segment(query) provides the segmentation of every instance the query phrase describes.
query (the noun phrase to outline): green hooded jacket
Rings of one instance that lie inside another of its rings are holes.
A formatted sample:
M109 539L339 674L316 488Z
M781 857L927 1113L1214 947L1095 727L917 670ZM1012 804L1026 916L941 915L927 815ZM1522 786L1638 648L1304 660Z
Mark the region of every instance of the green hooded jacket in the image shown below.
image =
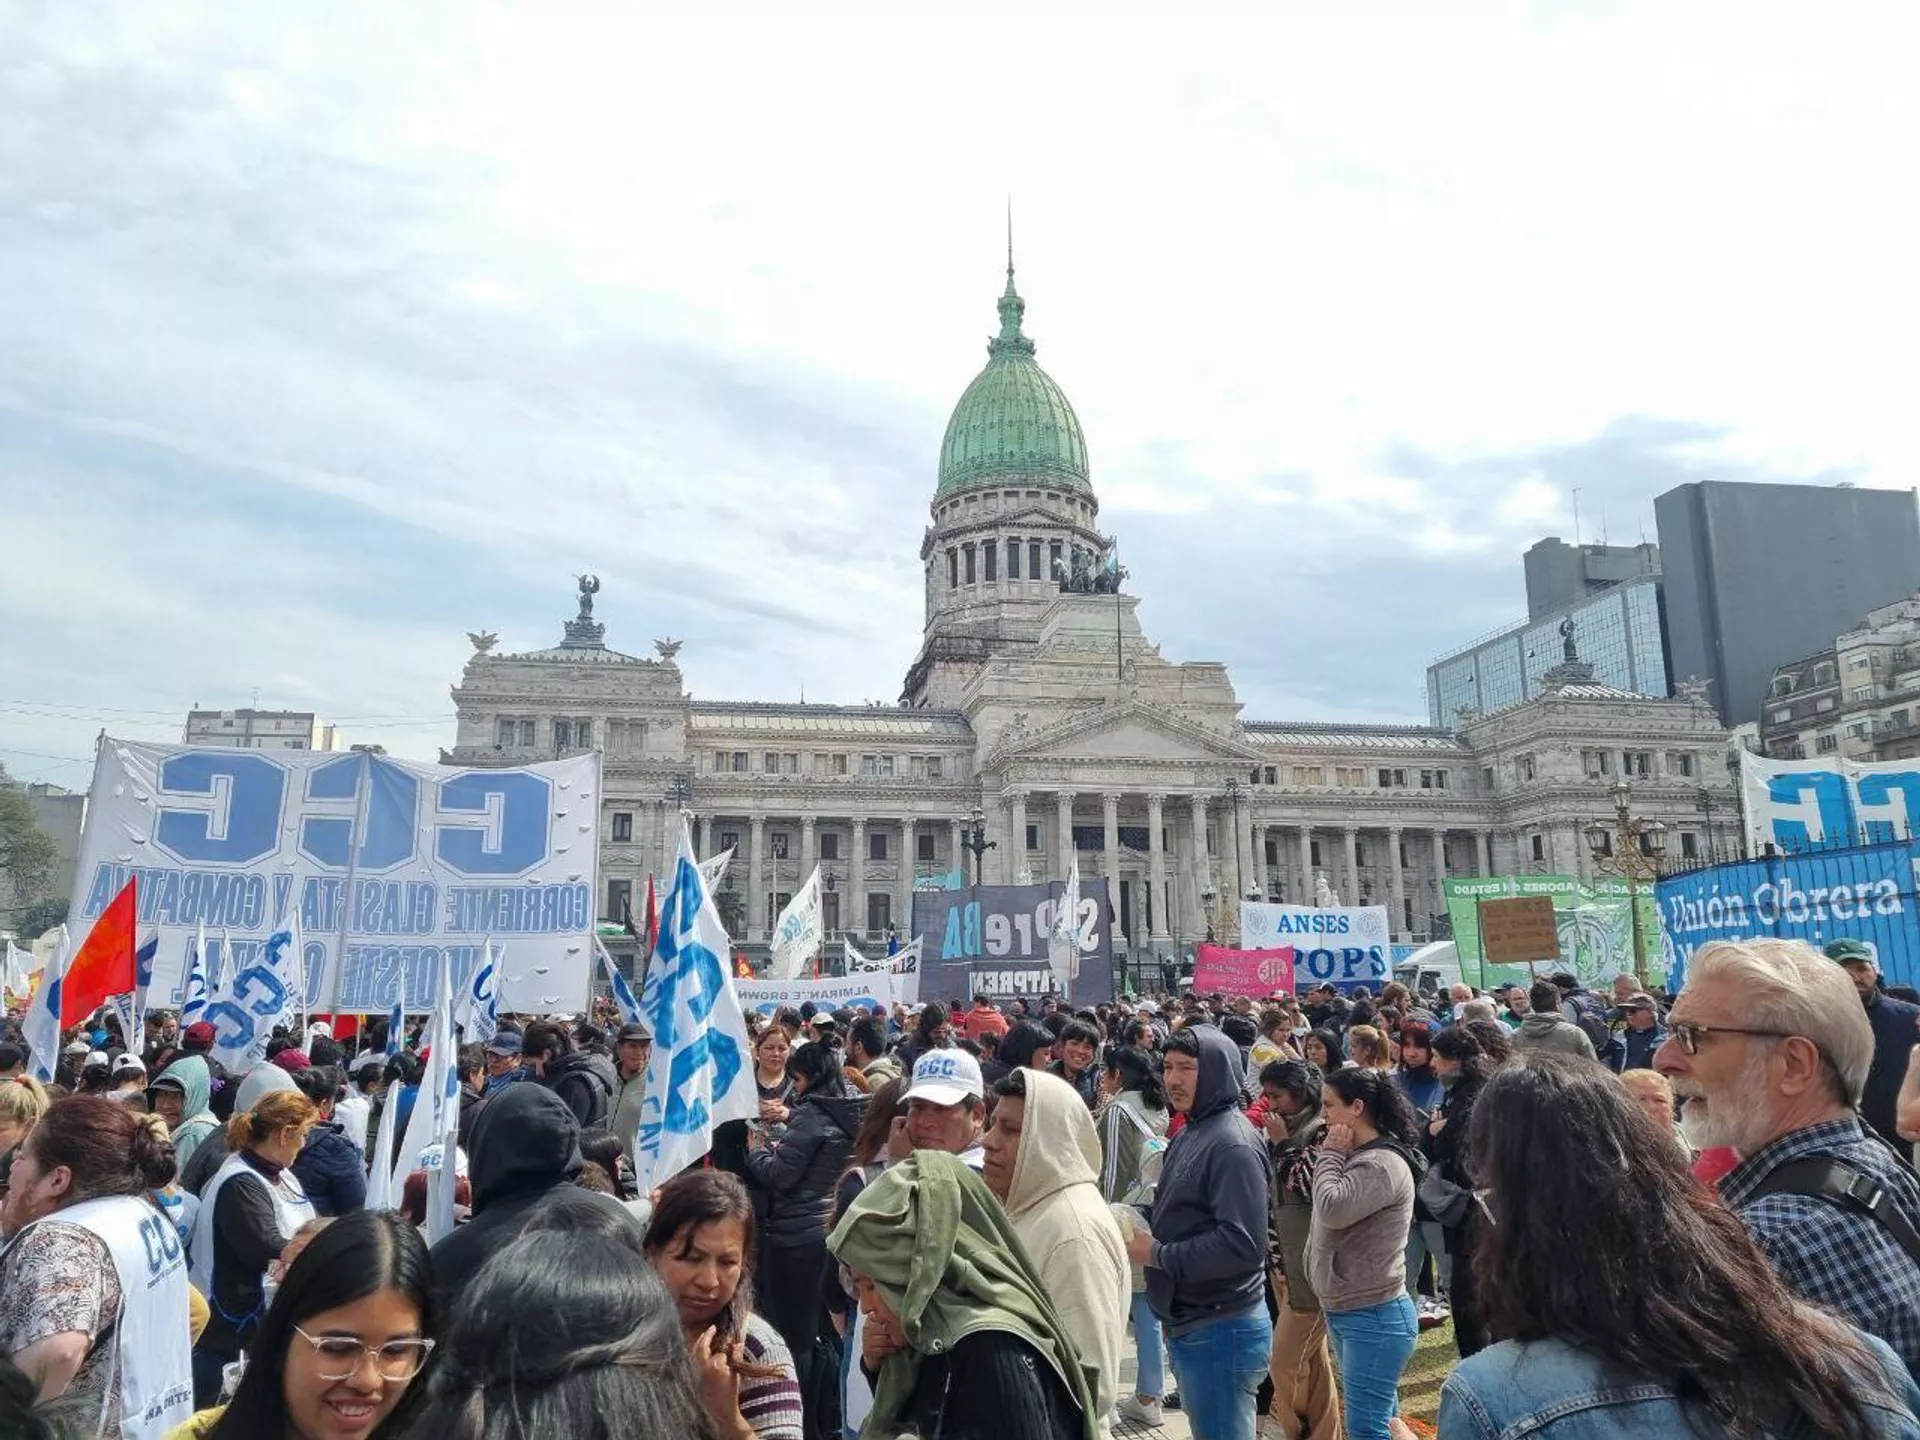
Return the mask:
M182 1122L171 1132L177 1161L182 1171L195 1149L220 1123L210 1109L211 1075L205 1060L197 1055L189 1055L173 1062L163 1071L153 1084L170 1083L178 1086L183 1092Z
M963 1338L980 1331L1001 1331L1019 1337L1054 1368L1082 1413L1085 1440L1098 1440L1098 1421L1092 1391L1067 1332L1045 1295L1034 1267L998 1201L971 1168L946 1152L919 1150L890 1167L863 1190L828 1237L828 1249L850 1270L873 1281L900 1319L910 1348L885 1359L862 1437L888 1436L914 1394L922 1355L945 1355Z

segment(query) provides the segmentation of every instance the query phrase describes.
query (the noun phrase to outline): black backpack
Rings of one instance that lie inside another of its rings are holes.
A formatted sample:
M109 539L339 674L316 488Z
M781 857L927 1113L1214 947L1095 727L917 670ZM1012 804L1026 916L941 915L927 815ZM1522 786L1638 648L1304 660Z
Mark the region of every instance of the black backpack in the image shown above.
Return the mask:
M1564 1004L1571 1007L1574 1013L1574 1021L1590 1039L1597 1057L1605 1055L1613 1042L1610 1025L1605 1012L1596 997L1586 992L1567 993L1563 998Z

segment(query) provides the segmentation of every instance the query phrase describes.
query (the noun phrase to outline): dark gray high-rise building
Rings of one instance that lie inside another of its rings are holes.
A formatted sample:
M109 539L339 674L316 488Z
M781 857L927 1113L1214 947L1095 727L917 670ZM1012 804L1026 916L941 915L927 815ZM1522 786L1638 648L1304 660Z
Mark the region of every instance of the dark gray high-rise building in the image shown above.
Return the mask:
M1536 542L1523 556L1529 620L1536 621L1565 612L1628 581L1661 575L1659 546L1646 542L1631 546L1613 546L1605 544L1568 544L1555 535Z
M1920 512L1913 490L1705 481L1680 486L1656 498L1655 511L1664 577L1670 672L1677 686L1694 675L1712 682L1707 695L1728 727L1756 720L1774 667L1827 648L1864 613L1920 590Z

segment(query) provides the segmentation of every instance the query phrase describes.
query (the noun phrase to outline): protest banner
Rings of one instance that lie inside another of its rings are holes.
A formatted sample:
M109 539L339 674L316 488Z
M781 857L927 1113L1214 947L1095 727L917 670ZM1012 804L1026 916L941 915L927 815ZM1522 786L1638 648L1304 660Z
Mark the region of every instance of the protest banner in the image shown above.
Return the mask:
M1295 986L1328 983L1348 989L1364 984L1375 992L1391 978L1391 937L1385 907L1308 907L1247 901L1240 904L1241 942L1249 950L1293 948Z
M1920 758L1875 762L1849 760L1831 754L1798 760L1767 757L1740 750L1740 793L1750 855L1763 856L1769 848L1788 853L1879 844L1916 837L1920 829Z
M1058 993L1059 987L1050 959L1050 938L1063 882L1017 886L986 886L946 891L915 892L912 930L922 941L920 996L946 1001L984 992L998 999ZM1112 1001L1114 993L1110 935L1112 916L1107 884L1098 880L1082 888L1074 914L1080 961L1070 1000L1078 1007Z
M890 971L877 970L821 979L773 979L736 981L736 988L743 1008L769 1015L782 1006L797 1008L810 1001L817 1011L857 1006L890 1010L898 997L896 978Z
M1888 985L1914 985L1920 977L1920 910L1916 909L1916 875L1920 873L1920 842L1903 840L1879 844L1774 856L1705 867L1659 881L1657 900L1669 989L1678 989L1694 951L1709 941L1765 937L1801 939L1821 949L1841 938L1862 941L1870 948Z
M1210 994L1216 991L1229 995L1268 997L1277 992L1293 993L1296 951L1293 947L1252 950L1237 949L1202 942L1196 946L1193 988L1197 994Z
M354 753L198 748L107 740L98 749L72 904L75 928L93 922L133 876L138 878L138 923L159 935L148 1002L154 1008L181 1005L194 937L203 924L234 937L215 989L225 990L240 971L270 967L267 946L296 908L302 950L286 972L306 980L302 1012L386 1012L397 996L408 1012L431 1010L441 956L449 957L457 991L480 962L487 936L509 944L499 1008L528 1013L577 1012L588 1004L600 789L597 754L515 768L468 770Z
M1558 961L1560 950L1556 913L1550 895L1482 899L1477 906L1483 956L1489 963L1534 966L1541 962Z
M1446 878L1442 886L1464 983L1481 988L1531 981L1525 964L1501 964L1484 953L1480 928L1480 902L1524 896L1545 896L1552 901L1560 953L1553 968L1575 974L1583 985L1596 989L1617 975L1634 973L1633 936L1628 887L1622 879L1602 879L1590 884L1565 875L1526 875L1506 877ZM1640 923L1650 958L1658 944L1659 926L1652 885L1639 887Z

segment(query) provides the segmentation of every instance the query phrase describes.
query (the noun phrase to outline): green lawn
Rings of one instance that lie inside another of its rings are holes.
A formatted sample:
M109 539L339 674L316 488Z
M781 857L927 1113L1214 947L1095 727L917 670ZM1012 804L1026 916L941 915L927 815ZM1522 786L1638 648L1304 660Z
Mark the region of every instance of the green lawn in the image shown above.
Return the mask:
M1449 1323L1424 1332L1420 1335L1415 1353L1402 1378L1401 1393L1407 1418L1433 1421L1438 1408L1441 1386L1457 1361L1452 1329Z

